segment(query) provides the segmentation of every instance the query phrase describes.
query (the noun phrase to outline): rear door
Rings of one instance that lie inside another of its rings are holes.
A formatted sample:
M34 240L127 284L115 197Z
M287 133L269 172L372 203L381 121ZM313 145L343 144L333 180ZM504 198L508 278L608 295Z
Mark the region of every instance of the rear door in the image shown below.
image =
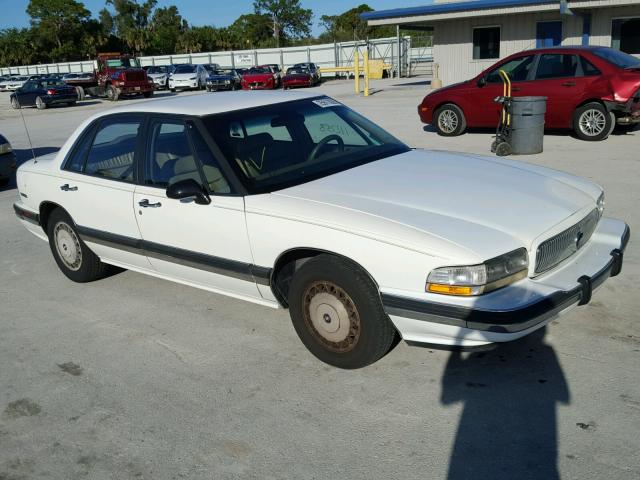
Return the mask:
M547 97L547 109L545 117L545 125L549 128L570 128L572 123L573 111L583 97L586 85L590 82L590 78L583 75L583 69L578 55L571 53L541 53L539 57L536 68L534 80L527 89L527 95Z
M503 70L508 74L512 84L512 96L519 96L528 95L528 88L531 83L531 79L535 55L523 55L497 65L484 76L484 85L474 85L470 94L473 98L469 102L472 106L469 112L465 111L470 125L480 127L492 127L497 125L501 109L501 105L495 102L495 98L504 94L504 84L499 74L499 70Z

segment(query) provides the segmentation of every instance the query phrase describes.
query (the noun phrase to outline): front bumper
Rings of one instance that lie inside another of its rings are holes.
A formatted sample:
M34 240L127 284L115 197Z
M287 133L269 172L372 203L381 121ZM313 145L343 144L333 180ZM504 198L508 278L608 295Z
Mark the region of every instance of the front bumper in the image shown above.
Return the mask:
M193 81L184 81L178 82L174 81L169 83L169 87L172 89L190 89L197 88L198 84L197 80Z
M527 278L502 289L474 298L451 297L453 303L442 303L404 296L388 291L381 293L384 308L405 340L410 342L470 346L474 346L517 339L543 326L557 316L578 305L589 303L593 291L609 278L618 275L622 269L623 253L630 236L629 227L623 222L608 218L603 218L589 243L563 264L552 271L535 278Z

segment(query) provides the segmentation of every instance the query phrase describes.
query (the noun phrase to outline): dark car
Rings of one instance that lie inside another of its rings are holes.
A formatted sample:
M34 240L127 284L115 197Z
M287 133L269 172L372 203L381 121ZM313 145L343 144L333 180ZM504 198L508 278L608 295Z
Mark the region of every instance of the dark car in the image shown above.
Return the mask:
M31 80L27 81L24 85L11 94L10 99L12 107L16 109L26 106L35 106L41 110L55 104L61 104L74 105L78 98L75 87L68 85L60 79L44 78L43 79Z
M6 185L9 181L16 168L16 157L8 140L4 136L0 134L0 185Z
M312 73L308 69L300 67L291 67L286 71L286 75L282 79L282 85L284 89L287 89L297 87L311 87L316 83Z
M249 72L249 68L236 68L234 69L240 78L241 78L247 73Z
M241 88L241 78L234 69L229 68L227 69L217 69L210 72L206 82L206 88L209 92L221 90L235 90Z
M602 140L609 136L616 124L626 128L640 122L640 59L608 47L552 47L521 52L510 56L490 67L471 80L436 90L426 96L418 107L419 116L423 123L432 124L442 136L454 136L463 133L466 127L494 127L498 122L501 106L493 100L503 94L503 85L499 75L499 70L504 70L511 78L513 96L547 96L547 107L544 127L552 129L573 129L577 137L586 140Z
M304 63L300 63L296 64L291 68L304 68L308 70L312 75L314 79L314 83L320 83L321 79L320 71L318 66L315 63L311 62L306 62Z

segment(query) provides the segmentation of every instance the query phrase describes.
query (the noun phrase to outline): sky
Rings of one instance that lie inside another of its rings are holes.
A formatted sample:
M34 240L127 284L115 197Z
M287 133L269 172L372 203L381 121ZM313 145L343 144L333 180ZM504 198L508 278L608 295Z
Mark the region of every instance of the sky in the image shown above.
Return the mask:
M222 0L158 0L158 6L176 5L183 17L192 25L213 25L217 27L223 27L229 25L239 16L253 11L253 0L234 0L230 1ZM317 35L323 31L318 25L321 15L333 15L341 13L360 4L365 3L377 10L430 4L432 0L301 0L302 7L312 9L314 13L312 34ZM29 0L0 0L0 29L16 27L21 28L29 25L29 18L25 11ZM104 6L105 0L83 0L85 5L92 13L94 17Z

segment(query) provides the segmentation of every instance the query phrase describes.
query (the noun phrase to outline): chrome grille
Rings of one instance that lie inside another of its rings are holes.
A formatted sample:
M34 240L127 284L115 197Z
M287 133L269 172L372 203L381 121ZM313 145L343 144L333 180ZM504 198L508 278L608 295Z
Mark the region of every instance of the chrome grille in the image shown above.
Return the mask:
M597 225L599 218L599 214L598 209L594 209L584 218L576 224L556 235L544 241L537 247L536 258L535 274L540 274L554 267L577 252L591 237Z

